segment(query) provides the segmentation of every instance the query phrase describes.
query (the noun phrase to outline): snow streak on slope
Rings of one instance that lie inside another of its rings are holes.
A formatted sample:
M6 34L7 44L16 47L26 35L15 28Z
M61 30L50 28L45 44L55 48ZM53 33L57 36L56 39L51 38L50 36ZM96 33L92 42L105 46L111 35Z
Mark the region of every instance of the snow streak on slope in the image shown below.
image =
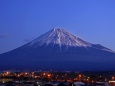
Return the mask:
M48 44L46 45L51 44L58 44L60 46L64 45L68 46L83 47L90 47L91 45L91 43L89 43L71 34L63 29L57 28L55 28L46 33L42 35L28 44L31 46L34 45L40 46L44 44Z

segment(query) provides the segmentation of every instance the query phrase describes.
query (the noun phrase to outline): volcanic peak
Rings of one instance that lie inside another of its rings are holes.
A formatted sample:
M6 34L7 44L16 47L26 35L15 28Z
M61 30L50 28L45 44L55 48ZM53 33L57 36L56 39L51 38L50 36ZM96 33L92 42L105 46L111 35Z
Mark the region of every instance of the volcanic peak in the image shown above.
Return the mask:
M52 45L57 44L61 47L63 45L68 46L83 47L90 47L91 45L91 43L85 41L80 38L79 38L75 36L63 29L59 28L55 28L46 33L37 38L29 43L29 45L33 46L32 45L40 46L44 44L49 45L50 44L54 44Z

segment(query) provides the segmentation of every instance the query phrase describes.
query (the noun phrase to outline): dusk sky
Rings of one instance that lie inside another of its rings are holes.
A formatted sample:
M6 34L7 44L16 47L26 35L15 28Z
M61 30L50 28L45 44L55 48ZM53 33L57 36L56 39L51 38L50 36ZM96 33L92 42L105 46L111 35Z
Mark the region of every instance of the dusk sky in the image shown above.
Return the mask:
M12 50L25 44L44 33L54 28L54 27L58 27L63 28L73 34L89 42L96 44L100 44L111 49L115 51L115 0L0 0L0 53L3 53Z

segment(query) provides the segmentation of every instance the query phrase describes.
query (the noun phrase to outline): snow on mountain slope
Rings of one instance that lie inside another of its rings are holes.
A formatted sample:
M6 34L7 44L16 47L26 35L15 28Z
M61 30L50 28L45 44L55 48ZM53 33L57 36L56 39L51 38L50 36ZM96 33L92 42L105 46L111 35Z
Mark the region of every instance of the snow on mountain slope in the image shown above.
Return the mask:
M112 70L110 69L114 70L115 68L115 52L99 44L93 44L85 41L71 34L63 29L57 28L55 29L53 29L37 38L34 40L20 47L13 50L0 55L0 69L5 68L16 69L20 68L23 69L27 68L30 69L37 69L44 68L46 71L46 69L63 70L63 69L68 70L90 70Z
M32 47L35 46L33 47L38 47L44 45L44 44L47 45L51 44L55 45L59 45L61 50L62 46L66 46L66 49L68 49L68 47L82 47L86 48L91 47L97 49L104 50L105 51L114 52L115 54L115 52L110 49L107 48L101 45L97 44L93 44L83 40L80 38L75 36L63 29L59 28L55 28L51 30L44 34L40 36L34 40L28 43L28 46Z
M91 45L91 43L85 41L71 34L63 29L57 28L55 28L46 33L42 35L36 39L29 43L29 46L36 45L36 46L40 46L44 44L48 44L47 45L52 43L53 44L58 44L61 48L62 45L80 47L90 47Z

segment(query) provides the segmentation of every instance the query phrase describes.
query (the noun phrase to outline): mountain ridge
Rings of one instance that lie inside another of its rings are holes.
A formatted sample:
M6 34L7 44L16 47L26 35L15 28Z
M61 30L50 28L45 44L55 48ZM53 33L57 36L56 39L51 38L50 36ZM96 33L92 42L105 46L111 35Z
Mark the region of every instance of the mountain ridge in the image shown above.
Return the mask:
M114 70L115 62L115 52L99 44L93 44L85 41L78 37L77 37L66 31L58 28L59 29L53 29L40 36L32 41L20 47L13 50L0 55L0 68L9 68L26 68L30 69L32 68L36 69L40 69L41 67L45 69L57 69L61 70L68 69L75 70L73 69L80 70L110 70L110 69ZM62 41L59 41L60 40Z
M29 45L36 43L36 41L39 45L43 45L41 44L46 43L48 45L50 43L59 44L61 47L61 45L74 46L90 46L90 43L87 42L71 34L65 30L63 29L57 28L55 28L42 35L33 41L29 43L31 44Z

